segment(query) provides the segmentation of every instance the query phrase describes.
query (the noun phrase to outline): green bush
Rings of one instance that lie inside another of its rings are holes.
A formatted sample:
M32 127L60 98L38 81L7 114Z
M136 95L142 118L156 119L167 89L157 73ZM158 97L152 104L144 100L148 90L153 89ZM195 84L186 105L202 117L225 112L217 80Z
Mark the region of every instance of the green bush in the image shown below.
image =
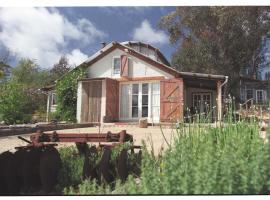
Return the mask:
M189 129L185 128L179 129L173 148L164 152L163 157L158 159L144 149L143 151L142 172L139 184L135 183L135 178L131 176L125 184L116 184L114 191L104 191L88 182L82 183L76 192L78 194L93 194L102 191L106 194L203 194L270 194L270 144L263 141L259 134L259 127L254 123L239 122L235 124L229 124L222 128L201 127L195 126Z
M143 170L139 179L130 175L125 183L116 180L116 185L113 190L107 186L99 186L93 181L88 180L81 182L79 178L71 182L79 184L77 186L69 184L64 191L65 194L270 194L270 143L261 138L258 123L252 122L238 122L234 123L228 122L223 126L218 128L214 128L210 126L203 126L199 123L188 127L183 126L176 129L177 133L174 139L174 145L169 149L163 152L163 157L155 157L152 153L147 151L144 144L141 170ZM112 157L115 158L121 149L129 146L127 145L114 149ZM73 160L68 155L64 159ZM69 171L73 169L77 172L74 167L69 167ZM78 165L83 165L79 161ZM79 174L75 176L80 177Z
M64 148L60 148L59 151L62 163L58 178L58 190L61 190L66 187L79 185L78 184L82 182L82 175L83 167L84 157L80 155L79 154L76 148L77 147L66 147Z
M57 105L57 109L55 115L56 116L62 120L76 122L77 94L77 86L78 88L77 81L78 79L83 77L86 71L82 68L77 68L72 71L66 74L62 79L58 80L56 85Z
M30 122L31 118L32 117L26 114L25 105L27 101L27 99L25 95L24 94L23 87L20 85L12 81L10 81L10 82L2 84L0 90L0 106L1 120L3 120L8 124L21 123L25 123Z
M228 124L225 128L195 127L190 130L186 128L179 130L179 134L176 138L174 147L166 152L160 161L152 157L149 153L145 153L143 160L141 182L138 186L137 190L144 194L270 194L270 165L269 152L270 148L269 144L264 142L260 136L258 126L255 124L240 122L236 124Z
M108 185L103 187L98 185L95 180L91 181L92 180L84 180L84 181L75 188L76 187L69 187L64 189L64 194L67 195L93 195L106 194L110 194L111 192Z

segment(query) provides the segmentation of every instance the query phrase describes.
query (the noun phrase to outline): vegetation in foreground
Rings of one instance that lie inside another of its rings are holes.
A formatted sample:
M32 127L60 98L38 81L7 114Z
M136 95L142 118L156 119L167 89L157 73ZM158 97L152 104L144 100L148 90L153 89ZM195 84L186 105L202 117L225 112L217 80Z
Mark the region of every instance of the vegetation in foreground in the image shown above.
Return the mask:
M261 138L259 134L259 127L257 123L239 122L235 124L231 123L223 127L219 128L205 127L198 123L193 126L178 128L173 146L164 152L162 157L156 157L144 148L143 152L142 171L140 178L129 176L127 181L123 184L117 179L114 189L104 185L100 186L94 181L86 180L82 181L78 172L75 184L69 183L62 192L69 195L102 194L270 194L270 144ZM65 163L67 170L74 160L67 157ZM69 171L65 171L66 175L72 171L76 173L78 167L74 167ZM76 164L82 166L81 161Z

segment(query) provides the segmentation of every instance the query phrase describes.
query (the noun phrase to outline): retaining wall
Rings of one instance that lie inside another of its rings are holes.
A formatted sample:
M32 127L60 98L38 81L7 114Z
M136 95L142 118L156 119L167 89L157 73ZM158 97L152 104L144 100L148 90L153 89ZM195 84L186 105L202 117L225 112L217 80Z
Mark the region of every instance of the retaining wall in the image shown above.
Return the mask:
M31 125L13 126L1 126L0 129L0 137L7 136L18 135L22 134L26 134L35 133L37 130L46 131L60 130L67 129L79 128L92 127L98 125L98 123L76 123L72 124L47 124Z

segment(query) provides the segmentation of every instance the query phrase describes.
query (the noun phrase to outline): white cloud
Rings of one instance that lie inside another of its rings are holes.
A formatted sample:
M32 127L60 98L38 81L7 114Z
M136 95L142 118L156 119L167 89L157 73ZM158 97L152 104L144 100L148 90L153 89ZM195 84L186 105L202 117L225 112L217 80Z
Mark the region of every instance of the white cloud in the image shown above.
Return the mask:
M36 59L41 66L47 68L52 67L53 64L57 62L61 55L66 54L69 47L70 42L77 41L77 47L84 45L88 45L94 42L95 40L100 39L106 36L106 34L99 30L88 20L84 18L79 19L75 24L71 22L56 9L36 8L2 8L0 11L0 41L5 47L9 49L20 57L27 57L32 59ZM75 49L69 55L76 64L81 59L87 57L86 55L82 53L79 49Z
M73 65L78 65L80 64L88 58L87 55L86 55L83 53L78 49L74 49L71 53L66 55L67 59L68 59L70 64Z
M144 20L139 27L135 28L132 36L134 41L135 40L146 42L152 44L158 44L162 45L168 43L168 37L163 31L155 30L152 27L148 20Z

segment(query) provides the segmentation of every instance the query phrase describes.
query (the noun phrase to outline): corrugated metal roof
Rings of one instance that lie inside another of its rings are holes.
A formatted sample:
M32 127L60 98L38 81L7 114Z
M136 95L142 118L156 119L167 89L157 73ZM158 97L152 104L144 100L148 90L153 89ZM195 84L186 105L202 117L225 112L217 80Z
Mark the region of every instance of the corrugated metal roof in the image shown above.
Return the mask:
M209 74L201 73L185 72L178 72L180 75L185 76L196 77L203 78L218 79L224 79L227 77L224 75L219 75Z
M104 52L112 47L115 42L112 42L108 44L104 47L88 58L84 63L88 63L100 55Z

